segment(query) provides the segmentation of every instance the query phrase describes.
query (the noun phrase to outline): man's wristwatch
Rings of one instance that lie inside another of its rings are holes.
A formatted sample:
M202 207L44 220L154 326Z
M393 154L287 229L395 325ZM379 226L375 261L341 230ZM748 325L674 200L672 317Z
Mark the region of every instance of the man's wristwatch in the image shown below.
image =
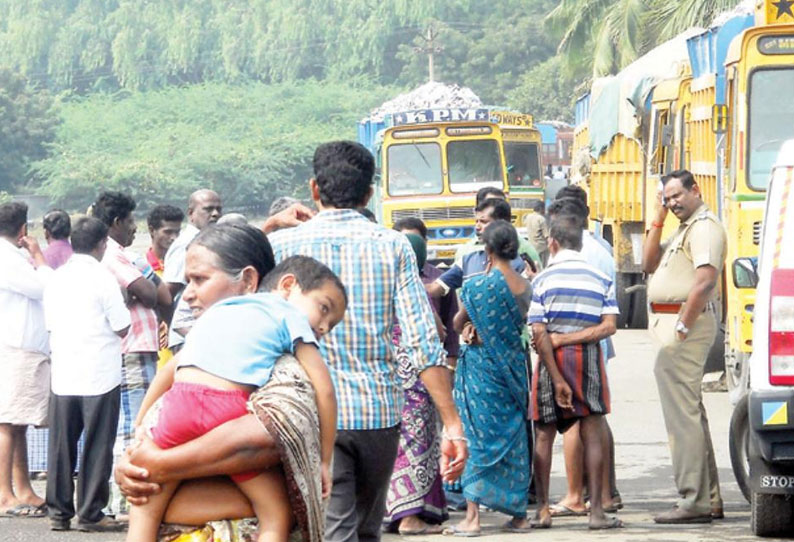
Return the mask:
M688 335L689 331L689 327L688 329L685 324L680 320L678 320L675 328L676 332L679 332L685 334L683 335Z

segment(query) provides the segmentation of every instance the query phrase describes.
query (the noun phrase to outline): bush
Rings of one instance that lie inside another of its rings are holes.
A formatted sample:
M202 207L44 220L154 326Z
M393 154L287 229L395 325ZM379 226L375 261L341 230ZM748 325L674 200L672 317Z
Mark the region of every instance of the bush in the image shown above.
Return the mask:
M238 86L216 83L148 92L120 92L112 95L100 94L64 101L62 108L63 123L59 128L49 157L33 165L40 192L52 198L55 204L72 209L84 209L102 189L130 191L143 208L159 203L183 204L191 191L204 187L214 188L222 195L225 206L266 205L278 195L307 196L306 181L311 175L311 156L318 143L334 139L356 139L356 122L371 109L397 93L395 89L365 85L307 81L274 85L255 83Z

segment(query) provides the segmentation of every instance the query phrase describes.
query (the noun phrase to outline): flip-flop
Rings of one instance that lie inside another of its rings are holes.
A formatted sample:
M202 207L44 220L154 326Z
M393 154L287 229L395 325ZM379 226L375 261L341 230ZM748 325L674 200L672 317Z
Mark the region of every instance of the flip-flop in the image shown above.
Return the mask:
M616 517L608 518L607 519L606 523L596 526L588 525L588 529L593 530L605 530L625 527L622 521Z
M517 527L513 525L512 521L507 521L501 528L502 532L519 533L526 533L530 532L533 528L530 523L523 527Z
M43 518L47 516L47 508L45 503L39 506L35 506L27 504L21 504L5 511L4 517L21 518Z
M573 509L567 506L560 503L550 505L549 509L551 517L574 517L585 516L589 513L587 510L579 511Z
M529 525L531 529L547 529L551 528L552 524L552 518L550 517L546 520L542 520L539 518L535 517L529 520Z
M453 525L443 530L444 535L460 537L478 537L482 534L481 530L471 531L460 530L457 526Z
M445 531L441 525L430 525L430 524L420 529L410 530L398 530L398 534L402 536L409 536L428 535L441 534Z

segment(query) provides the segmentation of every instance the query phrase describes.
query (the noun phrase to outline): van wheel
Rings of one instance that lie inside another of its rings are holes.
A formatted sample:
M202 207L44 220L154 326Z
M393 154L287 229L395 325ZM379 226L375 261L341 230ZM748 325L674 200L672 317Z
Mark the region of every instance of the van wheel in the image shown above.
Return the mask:
M751 493L749 485L749 430L748 399L749 395L746 393L735 407L731 417L729 431L729 450L732 469L738 485L744 497L751 502Z
M789 534L793 525L793 503L790 495L764 494L753 492L751 502L751 530L755 535L764 537Z

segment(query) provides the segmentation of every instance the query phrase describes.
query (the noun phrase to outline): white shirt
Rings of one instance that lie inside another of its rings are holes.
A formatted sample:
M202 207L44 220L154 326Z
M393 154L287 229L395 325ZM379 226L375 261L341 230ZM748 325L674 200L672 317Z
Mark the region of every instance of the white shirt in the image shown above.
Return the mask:
M88 396L99 395L110 391L121 383L122 354L121 339L115 332L130 326L130 312L125 305L118 283L110 271L92 256L75 253L66 264L56 270L44 293L44 303L46 322L52 348L51 363L51 386L53 394Z
M14 348L32 352L49 353L48 338L44 323L44 315L41 301L45 285L53 273L51 268L44 266L35 269L25 252L4 238L0 238L0 347Z
M169 248L164 259L164 268L162 278L163 282L186 284L185 273L185 265L186 249L189 244L198 234L200 230L191 224L188 224L174 241Z

